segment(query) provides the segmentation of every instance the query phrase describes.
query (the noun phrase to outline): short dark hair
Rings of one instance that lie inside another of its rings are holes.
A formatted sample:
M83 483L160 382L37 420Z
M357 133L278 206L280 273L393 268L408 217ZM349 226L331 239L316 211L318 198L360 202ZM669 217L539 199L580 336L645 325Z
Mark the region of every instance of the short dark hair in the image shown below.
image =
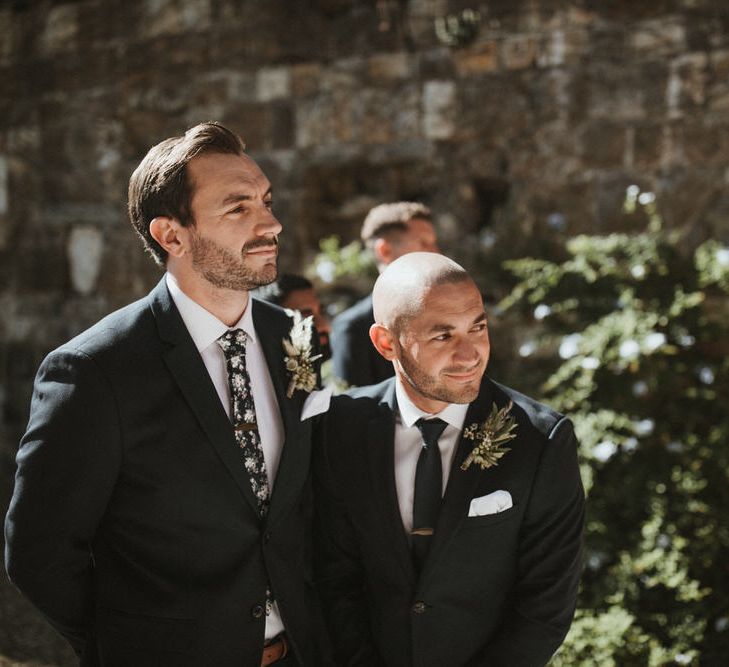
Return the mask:
M260 298L271 303L281 306L292 292L300 290L313 289L313 283L306 278L302 276L294 274L284 273L279 276L277 280L269 285L264 286L256 290L255 294Z
M193 186L188 177L187 166L192 159L200 155L214 153L244 155L245 145L240 137L217 122L205 122L191 128L182 136L168 138L151 148L130 177L128 195L128 209L130 220L146 249L160 266L165 266L168 254L152 237L149 230L150 223L155 217L162 216L175 218L184 226L195 223L190 212Z
M376 206L369 211L363 223L360 236L366 245L371 245L376 239L384 237L393 232L402 232L407 231L409 222L414 219L432 220L431 212L429 208L421 203L401 201L402 202L386 203Z

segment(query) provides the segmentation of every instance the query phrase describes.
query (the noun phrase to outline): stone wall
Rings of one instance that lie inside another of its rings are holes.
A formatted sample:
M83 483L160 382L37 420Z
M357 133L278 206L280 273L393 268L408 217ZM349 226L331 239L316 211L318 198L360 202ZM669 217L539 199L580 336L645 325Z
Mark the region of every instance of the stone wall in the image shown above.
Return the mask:
M284 224L283 263L296 270L309 261L321 236L334 233L355 239L363 215L372 204L392 198L421 198L434 208L447 246L479 230L492 246L539 253L538 242L550 235L609 230L619 224L624 187L633 182L657 192L667 223L689 229L690 238L729 237L729 12L719 0L680 0L647 3L553 2L490 2L310 0L306 2L212 0L42 1L14 0L0 8L0 306L4 315L0 331L3 422L13 440L25 421L30 377L43 353L111 309L145 293L158 275L126 223L125 197L127 178L150 145L203 119L219 119L240 132L276 187L276 212ZM435 22L446 15L460 16L465 8L480 14L472 41L451 44Z
M30 378L43 353L113 308L145 293L158 275L125 222L125 193L128 176L150 145L204 119L219 119L240 132L276 187L276 212L284 224L283 264L297 270L310 260L320 237L334 233L355 239L363 214L373 203L396 198L422 199L433 207L448 248L474 232L498 253L537 252L546 238L583 231L607 231L619 225L624 188L633 182L657 192L667 223L688 229L689 239L714 235L729 241L729 11L721 0L677 0L645 3L524 1L492 2L310 0L306 2L243 0L13 0L0 8L0 309L0 370L3 437L14 441L26 418ZM435 27L446 16L459 18L462 32ZM469 36L463 11L472 9L481 17Z
M403 198L421 199L433 207L447 248L467 238L480 238L495 257L539 252L545 239L586 231L617 229L625 187L633 182L656 192L668 224L686 229L688 242L712 235L729 242L729 11L722 0L613 1L495 0L490 2L431 0L11 0L0 5L0 370L0 478L7 479L18 437L26 423L32 376L43 354L110 310L144 294L159 276L141 249L125 218L127 178L149 146L200 121L215 118L239 131L275 186L277 214L285 226L282 247L284 268L300 269L311 259L320 237L337 232L346 241L355 238L363 215L375 202ZM468 9L478 13L478 23L468 22Z

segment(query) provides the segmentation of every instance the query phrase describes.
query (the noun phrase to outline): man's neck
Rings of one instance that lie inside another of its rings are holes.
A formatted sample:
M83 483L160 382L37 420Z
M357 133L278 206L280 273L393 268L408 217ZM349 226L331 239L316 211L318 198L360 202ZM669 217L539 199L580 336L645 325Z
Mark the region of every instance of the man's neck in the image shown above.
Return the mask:
M176 271L168 265L167 270L174 279L182 292L212 314L227 326L231 327L239 321L249 302L249 292L244 290L231 290L216 287L197 274L192 274L182 271Z
M397 378L404 392L407 397L415 407L424 412L430 414L437 414L447 407L449 403L428 397L423 395L415 389L406 376L401 372L399 368L396 368L396 372Z

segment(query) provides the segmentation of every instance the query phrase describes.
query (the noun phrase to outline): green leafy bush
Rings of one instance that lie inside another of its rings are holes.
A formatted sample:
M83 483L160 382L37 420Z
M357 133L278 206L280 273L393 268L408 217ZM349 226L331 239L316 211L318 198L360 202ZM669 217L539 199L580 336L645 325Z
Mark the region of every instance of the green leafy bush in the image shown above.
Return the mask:
M692 252L678 232L664 230L653 195L630 186L625 205L626 220L645 231L598 236L580 236L567 241L567 259L561 263L527 258L506 263L519 281L501 305L521 314L526 325L539 328L523 355L551 368L541 392L543 400L572 416L580 443L581 468L588 496L585 569L575 621L564 645L551 662L555 666L604 665L726 664L729 659L729 345L729 249L711 240Z

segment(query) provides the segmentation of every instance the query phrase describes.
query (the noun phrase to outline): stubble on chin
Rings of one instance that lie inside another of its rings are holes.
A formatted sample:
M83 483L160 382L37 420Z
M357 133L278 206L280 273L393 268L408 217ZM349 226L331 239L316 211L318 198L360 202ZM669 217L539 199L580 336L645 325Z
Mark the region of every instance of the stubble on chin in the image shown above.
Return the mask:
M400 371L403 378L415 392L427 399L447 403L463 404L470 403L477 398L480 388L480 377L478 382L474 382L473 386L469 385L458 388L452 388L446 380L437 376L429 375L408 359L401 351L399 361Z
M208 282L216 288L237 291L248 291L271 283L277 279L277 264L275 258L258 270L251 269L245 262L245 251L238 256L210 240L199 237L194 238L192 245L192 264L194 269Z

